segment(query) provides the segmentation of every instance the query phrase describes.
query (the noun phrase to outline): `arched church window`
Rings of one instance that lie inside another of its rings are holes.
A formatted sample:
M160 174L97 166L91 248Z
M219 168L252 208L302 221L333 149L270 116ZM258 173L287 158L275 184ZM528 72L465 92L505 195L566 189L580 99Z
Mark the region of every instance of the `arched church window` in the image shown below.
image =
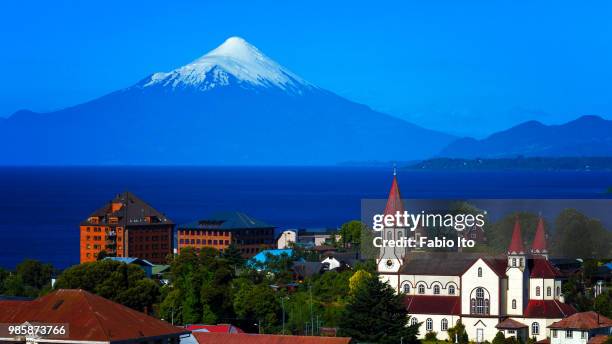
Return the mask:
M392 233L390 230L387 234L387 240L392 240Z
M433 292L435 295L439 295L440 293L440 287L439 285L435 285L433 288Z
M398 231L398 239L402 239L403 238L403 234L402 231Z
M444 317L441 321L441 330L443 331L447 331L448 329L448 320L445 318Z
M412 317L411 320L411 325L416 325L418 323L418 319L416 317Z
M513 299L512 302L512 309L516 309L517 306L516 299Z
M532 325L532 335L539 335L539 323L535 322L533 322Z
M478 277L482 277L482 269L480 266L477 271L478 273Z
M405 283L403 287L404 294L405 293L407 294L410 293L410 285L407 283Z
M448 294L451 295L455 295L455 287L452 285L451 284L448 288Z
M556 295L558 296L562 293L560 291L560 287L556 287Z
M422 284L421 283L418 287L418 293L421 294L425 294L425 286Z
M547 296L551 296L552 294L552 289L551 287L547 287Z
M490 306L488 291L487 293L484 288L478 287L472 292L471 305L471 310L472 314L487 315L489 314Z
M427 318L426 321L426 330L428 331L432 331L433 329L433 320L431 318Z
M541 290L539 286L537 286L536 289L536 296L540 296Z
M512 258L512 266L515 267L516 267L516 258Z

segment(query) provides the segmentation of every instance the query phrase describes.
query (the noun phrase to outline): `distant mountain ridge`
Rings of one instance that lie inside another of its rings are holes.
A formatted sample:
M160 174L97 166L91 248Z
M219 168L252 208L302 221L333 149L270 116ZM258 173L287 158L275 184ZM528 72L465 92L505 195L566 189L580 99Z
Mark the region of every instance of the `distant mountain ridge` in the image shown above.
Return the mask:
M536 121L529 121L503 131L495 133L482 140L478 140L471 138L464 138L456 140L443 149L436 156L450 158L505 158L521 156L528 157L603 157L612 156L612 121L597 116L587 115L561 125L546 125Z
M426 158L434 154L456 138L450 135L426 129L343 98L308 82L267 57L256 48L241 38L232 37L215 49L191 63L168 72L155 73L130 87L116 91L88 102L49 113L37 113L23 109L0 123L0 165L43 164L48 165L69 164L216 165L296 165L333 164L349 161L377 160L388 161Z

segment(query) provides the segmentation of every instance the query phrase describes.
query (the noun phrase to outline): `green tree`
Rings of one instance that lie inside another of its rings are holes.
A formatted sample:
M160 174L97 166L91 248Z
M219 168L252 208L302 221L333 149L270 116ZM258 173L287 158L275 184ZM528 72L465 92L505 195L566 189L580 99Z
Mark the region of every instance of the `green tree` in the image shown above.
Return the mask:
M344 247L355 245L359 245L361 241L362 229L366 226L361 222L357 220L353 220L343 224L339 232Z
M492 342L492 344L505 344L505 336L503 332L501 331L499 331L495 336Z
M244 267L245 261L240 251L234 243L232 243L223 251L222 256L228 262L229 266L234 267L234 270L240 269Z
M139 266L132 264L127 264L110 260L104 260L77 265L67 269L59 276L55 288L76 289L83 289L91 292L139 311L152 312L155 304L159 302L160 288L156 282L146 277L145 273Z
M349 282L349 289L351 294L354 294L357 290L360 287L364 285L364 282L371 278L372 278L372 274L366 271L362 270L358 270L350 277Z
M273 330L278 328L278 324L281 312L280 301L271 288L265 284L255 284L245 279L239 279L235 281L234 288L236 289L234 297L234 308L236 315L244 320L259 324L261 331L265 333L269 333Z
M339 321L340 328L339 335L351 337L359 341L378 343L398 343L402 341L406 343L417 343L418 325L408 325L409 318L401 295L397 295L389 285L380 281L378 277L374 276L364 281L362 287L357 289L355 293L350 299Z
M592 219L574 209L565 209L560 213L555 222L556 231L553 246L553 253L560 256L584 258L610 257L612 248L612 233L606 230L600 221Z
M28 259L16 266L16 273L21 276L23 281L25 285L32 287L39 290L45 286L50 285L52 276L54 270L51 264L44 264L40 262L35 260Z
M464 326L460 320L454 327L449 328L447 332L449 337L449 341L452 343L458 342L460 344L468 344L468 341L469 342L467 333L465 329L465 324Z
M607 290L607 291L597 296L594 301L593 306L593 310L609 318L612 317L612 290Z

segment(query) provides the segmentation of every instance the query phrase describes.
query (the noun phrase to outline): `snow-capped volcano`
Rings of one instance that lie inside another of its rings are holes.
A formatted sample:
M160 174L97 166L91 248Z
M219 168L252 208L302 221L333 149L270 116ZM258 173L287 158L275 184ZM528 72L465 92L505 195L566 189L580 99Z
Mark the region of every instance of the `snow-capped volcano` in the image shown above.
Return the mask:
M200 90L208 90L216 87L228 85L233 81L244 87L258 86L263 87L277 87L286 91L301 93L304 88L314 87L298 76L283 67L265 55L241 37L231 37L218 47L192 62L169 72L162 72L156 73L142 83L144 88L159 85L175 88L194 87Z
M384 161L417 159L431 156L447 145L454 137L420 127L353 102L307 82L278 64L241 38L233 37L199 59L169 72L153 74L130 87L113 92L88 102L49 113L18 112L0 123L0 164L57 164L226 165L320 165L351 161Z

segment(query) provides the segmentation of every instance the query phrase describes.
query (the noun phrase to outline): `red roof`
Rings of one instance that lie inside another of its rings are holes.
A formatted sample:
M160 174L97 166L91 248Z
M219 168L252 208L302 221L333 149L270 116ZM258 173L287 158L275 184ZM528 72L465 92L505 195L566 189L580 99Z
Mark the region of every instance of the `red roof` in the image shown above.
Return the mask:
M386 205L384 215L394 215L398 212L402 213L404 212L404 208L400 192L396 174L394 173L392 184Z
M190 331L197 331L199 330L203 332L226 333L244 333L244 331L237 327L230 324L207 325L192 324L184 327Z
M547 253L547 246L545 232L543 219L540 217L532 246L531 252L534 253Z
M560 302L556 300L529 300L529 301L524 313L524 316L530 318L564 318L577 312L575 308L570 305Z
M54 323L67 323L69 327L69 338L62 339L77 341L97 341L112 342L132 340L140 341L155 337L177 337L182 334L188 334L189 332L168 323L82 290L61 289L32 301L1 301L0 323L22 323L27 321L31 322Z
M549 328L560 329L592 330L593 329L612 327L612 320L593 311L586 312L576 313L562 320L556 322L550 325Z
M496 325L495 327L499 329L519 329L528 327L528 326L518 321L514 320L510 318L506 318L506 319Z
M419 295L414 295L412 296L405 296L404 302L409 314L433 314L456 315L461 315L461 304L459 296L441 296Z
M227 344L309 344L347 344L352 343L351 338L341 337L302 336L282 335L254 334L241 333L237 334L219 333L196 332L192 333L200 344L216 344L220 343Z
M608 339L609 337L608 335L600 334L590 338L587 343L588 344L601 344L605 343Z
M508 260L504 258L499 258L483 257L482 259L498 276L503 277L505 276L506 271L508 263Z
M547 259L543 258L535 258L531 261L533 261L533 265L531 269L530 276L532 278L556 278L562 276L561 272L551 263Z
M508 253L511 254L524 254L525 252L524 246L522 241L521 228L518 216L516 216L516 218L510 245L508 249Z

